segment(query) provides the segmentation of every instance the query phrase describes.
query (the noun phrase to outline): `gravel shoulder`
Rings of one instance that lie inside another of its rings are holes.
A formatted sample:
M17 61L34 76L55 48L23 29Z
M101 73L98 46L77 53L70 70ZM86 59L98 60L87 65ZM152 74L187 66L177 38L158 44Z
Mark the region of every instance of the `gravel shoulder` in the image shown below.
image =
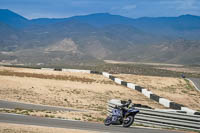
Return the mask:
M0 133L98 133L100 132L90 131L82 130L70 129L58 128L44 127L38 126L26 125L12 124L4 123L0 123Z

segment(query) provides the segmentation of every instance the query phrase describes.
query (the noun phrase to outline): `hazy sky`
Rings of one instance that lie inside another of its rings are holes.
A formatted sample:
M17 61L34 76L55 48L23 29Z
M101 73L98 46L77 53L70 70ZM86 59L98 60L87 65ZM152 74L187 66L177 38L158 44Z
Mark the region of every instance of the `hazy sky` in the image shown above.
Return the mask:
M121 15L134 18L142 17L146 16L150 17L167 16L177 16L185 14L189 14L196 15L200 16L200 0L0 0L0 9L9 9L22 15L28 18L51 17L67 17L77 15L82 15L94 13L103 13L107 12L108 13Z

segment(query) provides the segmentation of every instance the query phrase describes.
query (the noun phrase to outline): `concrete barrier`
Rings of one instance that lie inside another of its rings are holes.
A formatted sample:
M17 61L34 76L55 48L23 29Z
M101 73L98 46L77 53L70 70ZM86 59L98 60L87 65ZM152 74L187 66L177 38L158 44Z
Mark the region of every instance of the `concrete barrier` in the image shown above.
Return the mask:
M121 84L122 80L118 78L115 78L114 80L117 84Z
M146 90L148 89L142 89L142 92L146 97L150 98L150 97L152 93L153 92Z
M112 75L106 72L104 72L102 73L104 77L109 78L110 75Z
M159 101L160 104L164 105L164 106L169 108L170 107L170 103L171 101L167 99L163 98L160 98Z
M54 68L41 68L41 70L54 71Z
M73 72L81 72L85 73L98 74L103 75L103 76L112 80L118 84L122 85L131 89L136 90L140 92L144 95L150 99L155 101L161 104L166 107L177 110L185 112L188 114L191 114L200 115L200 112L198 112L194 110L190 109L186 107L184 107L184 105L179 104L169 100L161 97L155 94L154 94L150 91L149 91L146 89L140 86L136 85L135 84L124 81L118 78L113 76L110 74L106 72L102 72L87 70L68 69L61 69L62 71ZM43 70L49 70L60 71L60 69L44 68L40 68Z
M183 105L176 103L167 99L166 99L154 94L146 89L142 87L132 83L127 82L115 77L110 74L106 72L102 72L87 70L68 69L64 69L50 68L36 68L38 69L52 71L58 71L75 72L80 72L85 73L98 74L102 75L112 80L117 83L134 90L136 90L140 92L147 97L161 104L166 107L173 109L174 109L185 112L188 114L191 114L200 115L200 112L198 112L194 110L188 108ZM24 65L23 68L26 68ZM26 67L29 68L31 67Z
M131 89L135 90L135 87L136 85L132 83L127 83L127 87Z
M85 73L89 73L90 75L91 71L89 70L83 70L71 69L62 69L63 72L76 72Z

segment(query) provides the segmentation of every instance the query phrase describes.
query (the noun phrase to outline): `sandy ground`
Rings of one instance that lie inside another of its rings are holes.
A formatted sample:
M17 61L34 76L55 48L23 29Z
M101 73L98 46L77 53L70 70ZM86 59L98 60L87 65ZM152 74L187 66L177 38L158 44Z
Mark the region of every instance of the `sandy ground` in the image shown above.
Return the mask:
M103 120L106 116L107 102L111 99L119 99L123 100L132 99L133 103L138 104L147 105L153 108L165 108L159 104L152 100L150 100L142 94L138 92L114 83L114 82L106 78L101 75L90 74L80 73L59 72L29 69L19 68L10 68L0 67L0 71L7 73L15 73L13 74L21 73L25 73L23 77L15 76L0 76L0 99L4 100L15 101L38 104L58 106L76 109L81 109L90 111L87 113L80 114L78 113L75 114L67 112L51 112L49 115L55 114L53 117L57 117L70 118L90 121L91 118L97 121ZM36 115L40 115L44 116L47 115L43 112L29 112L29 114ZM67 77L74 77L70 78L59 80L55 78L59 75L63 75ZM36 76L29 73L40 74L44 74L39 76L39 78L33 78L29 76ZM55 79L46 79L45 75L54 75ZM77 80L71 80L73 79L79 79Z
M72 81L85 82L100 82L98 83L104 82L104 84L114 84L111 80L104 78L101 77L103 76L92 74L83 73L69 72L52 71L48 70L34 69L21 68L5 67L1 67L0 65L0 72L3 72L4 72L3 75L6 75L6 73L14 73L13 75L19 76L22 77L32 77L48 79L68 80ZM1 76L2 74L0 73L0 74ZM23 76L24 75L26 76Z
M189 68L177 67L179 68L175 67L157 67L157 69L161 69L173 71L178 72L192 73L200 73L200 67L193 67Z
M150 90L154 93L160 96L181 104L182 104L188 107L196 110L200 110L200 93L187 81L183 79L179 78L160 77L152 76L143 76L135 75L123 74L114 75L125 81L131 82L141 86Z
M49 105L58 106L70 107L84 109L100 110L106 108L106 104L108 100L116 98L117 99L126 99L130 98L136 103L140 103L145 105L149 105L149 104L153 107L160 107L159 105L148 99L137 91L133 91L127 88L117 85L109 84L95 83L87 83L68 81L54 80L48 79L30 78L24 77L0 76L0 99L14 101L18 101L30 103Z
M95 111L79 112L62 111L49 111L45 110L43 111L31 110L15 109L6 109L0 108L0 112L7 113L12 113L17 114L28 115L40 117L54 118L58 118L65 119L73 120L88 121L101 123L105 120L107 112Z
M14 124L0 123L0 133L98 133L100 132L88 131L84 130L68 129L58 128L44 127L38 126L22 125Z
M183 66L184 65L178 64L173 64L159 63L152 63L138 62L132 62L122 61L108 60L104 60L104 62L114 64L138 64L147 65L160 66L177 66L175 67L179 66Z
M128 99L132 99L134 103L139 104L147 105L156 108L164 108L163 106L147 98L142 94L138 92L122 86L116 84L110 80L106 78L101 75L90 74L84 73L75 73L43 70L35 69L18 68L0 67L0 72L11 73L25 73L23 77L15 76L0 76L0 99L14 101L18 101L22 102L40 104L66 107L71 108L83 109L95 111L106 111L106 104L108 100L113 99L120 99L124 100ZM126 81L134 83L144 87L150 90L154 93L158 95L176 102L184 105L193 109L200 110L200 93L195 90L190 83L185 81L184 79L176 78L163 77L149 76L143 76L123 74L120 74L116 76ZM51 79L45 79L47 75L56 77ZM56 78L59 76L66 76L61 80ZM35 78L34 75L32 74L40 74L40 76ZM34 77L25 77L27 76L32 76Z

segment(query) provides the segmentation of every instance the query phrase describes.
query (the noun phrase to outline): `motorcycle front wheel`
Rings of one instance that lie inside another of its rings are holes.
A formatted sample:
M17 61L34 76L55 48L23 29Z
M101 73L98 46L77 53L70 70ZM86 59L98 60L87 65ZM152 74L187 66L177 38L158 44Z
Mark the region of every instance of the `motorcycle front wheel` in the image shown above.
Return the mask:
M123 127L129 127L133 124L134 120L134 117L130 115L129 117L128 115L128 117L124 119L123 123Z
M111 117L109 115L104 121L104 125L107 126L109 126L111 123Z

